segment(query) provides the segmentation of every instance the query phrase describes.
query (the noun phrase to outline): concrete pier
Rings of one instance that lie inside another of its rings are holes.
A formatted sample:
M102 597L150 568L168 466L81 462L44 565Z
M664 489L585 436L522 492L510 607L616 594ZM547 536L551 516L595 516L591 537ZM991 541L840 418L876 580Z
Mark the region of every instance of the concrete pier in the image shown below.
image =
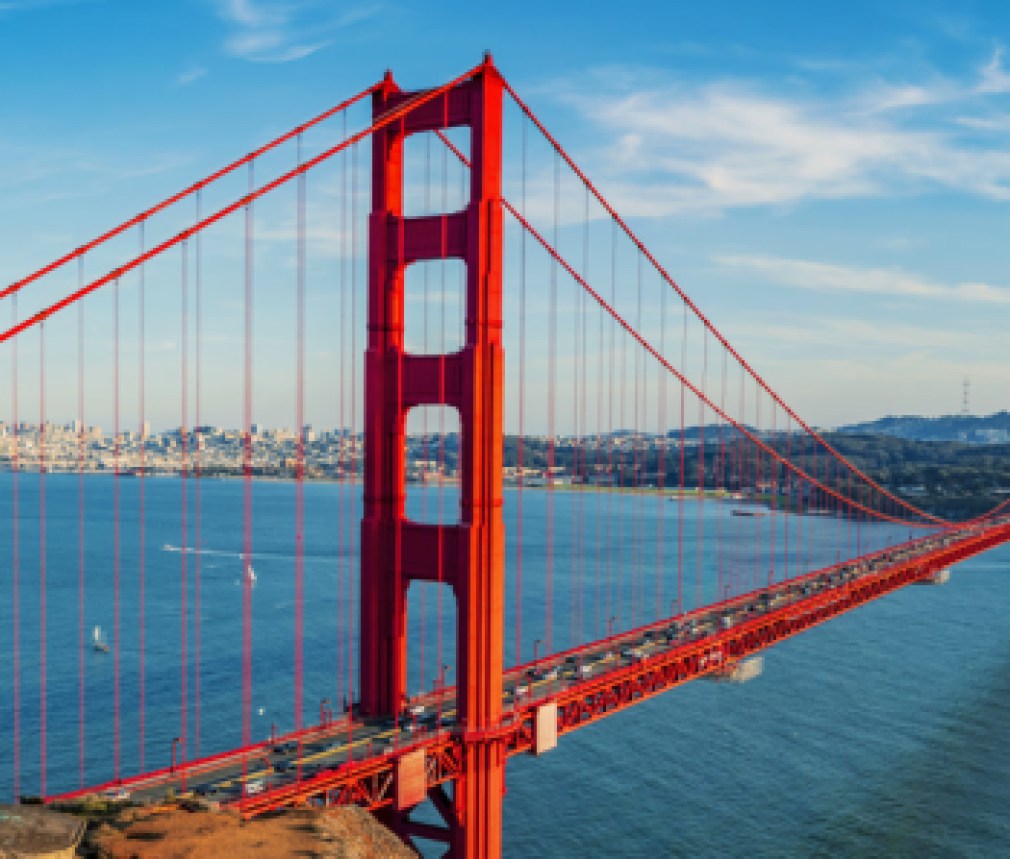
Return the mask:
M718 671L708 675L713 680L717 682L734 683L744 683L759 677L763 672L763 656L758 655L731 663Z
M0 805L0 856L24 859L72 859L87 827L84 821L71 815L51 811L43 806L33 805Z
M942 585L946 584L950 581L951 573L950 568L946 568L937 571L918 581L917 584L926 585Z

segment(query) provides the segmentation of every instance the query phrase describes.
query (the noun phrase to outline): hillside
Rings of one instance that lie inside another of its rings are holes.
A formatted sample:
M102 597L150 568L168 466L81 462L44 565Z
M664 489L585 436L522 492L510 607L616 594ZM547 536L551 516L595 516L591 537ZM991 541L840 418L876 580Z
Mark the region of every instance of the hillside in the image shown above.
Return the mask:
M964 415L955 415L935 417L911 416L890 416L871 421L838 427L837 432L876 435L885 435L905 439L923 441L944 441L965 442L971 444L996 444L1010 442L1010 412L1004 410L988 416Z

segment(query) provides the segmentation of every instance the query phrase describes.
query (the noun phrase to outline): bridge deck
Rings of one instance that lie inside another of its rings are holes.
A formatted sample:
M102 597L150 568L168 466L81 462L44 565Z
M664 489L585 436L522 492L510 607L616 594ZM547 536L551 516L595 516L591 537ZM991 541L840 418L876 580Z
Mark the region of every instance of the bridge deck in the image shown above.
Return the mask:
M1010 516L997 521L946 532L798 577L676 617L516 667L506 674L503 691L505 715L495 734L502 739L509 755L535 752L537 715L545 705L557 705L557 734L561 736L691 680L723 672L743 658L903 586L926 579L953 564L1010 540ZM448 686L443 693L423 695L409 702L413 712L394 720L361 720L344 717L278 739L125 780L49 798L54 803L99 794L138 801L158 800L169 794L195 793L234 806L247 818L280 807L312 801L377 808L394 803L398 769L410 753L423 750L428 789L459 775L461 726L455 724L455 690Z

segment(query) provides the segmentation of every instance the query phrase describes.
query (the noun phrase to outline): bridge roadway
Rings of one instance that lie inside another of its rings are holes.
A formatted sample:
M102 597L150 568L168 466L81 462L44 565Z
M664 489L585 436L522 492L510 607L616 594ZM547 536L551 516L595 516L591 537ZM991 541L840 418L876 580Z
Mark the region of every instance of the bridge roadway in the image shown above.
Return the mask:
M941 532L733 598L511 669L504 677L502 725L492 733L504 743L508 755L549 750L555 738L688 681L707 675L727 676L741 659L907 584L925 581L953 564L1010 540L1010 516ZM283 806L312 802L362 805L371 809L398 803L398 781L408 759L421 760L428 790L459 776L465 731L455 723L454 687L416 697L398 719L350 719L345 715L274 740L127 779L47 798L49 802L67 801L94 794L138 802L193 795L237 807L246 818ZM544 733L540 720L551 722Z

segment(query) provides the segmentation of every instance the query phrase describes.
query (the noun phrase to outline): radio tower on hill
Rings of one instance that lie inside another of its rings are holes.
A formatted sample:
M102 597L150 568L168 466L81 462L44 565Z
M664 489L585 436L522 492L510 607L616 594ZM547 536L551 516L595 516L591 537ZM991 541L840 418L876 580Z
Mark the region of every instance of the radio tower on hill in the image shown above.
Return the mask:
M968 416L970 412L969 409L969 403L970 381L968 377L963 378L963 391L962 408L961 412L962 416Z

